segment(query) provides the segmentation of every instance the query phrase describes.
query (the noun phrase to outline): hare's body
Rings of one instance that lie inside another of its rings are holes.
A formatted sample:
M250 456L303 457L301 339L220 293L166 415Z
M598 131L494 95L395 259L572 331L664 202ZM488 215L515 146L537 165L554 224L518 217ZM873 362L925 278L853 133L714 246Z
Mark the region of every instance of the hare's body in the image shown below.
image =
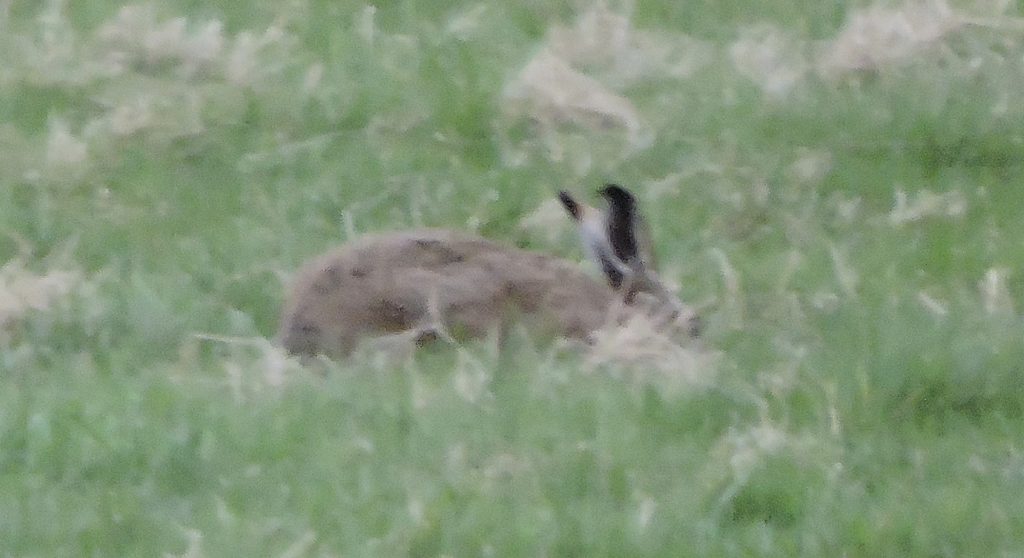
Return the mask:
M307 264L297 275L285 308L278 336L285 348L294 353L339 356L349 353L361 338L408 331L446 331L459 338L481 337L511 319L521 320L557 335L582 339L605 323L618 298L614 290L589 276L569 261L498 244L478 236L439 228L368 235L327 253Z
M632 194L619 186L610 185L601 191L609 205L607 215L574 200L566 191L558 195L579 227L586 249L604 273L606 282L598 282L568 260L510 247L471 234L441 229L428 229L367 235L311 261L297 275L284 309L278 338L285 348L295 354L341 356L350 352L363 338L410 332L420 341L446 335L456 338L480 337L497 328L503 330L509 321L525 321L528 327L563 337L585 339L594 331L634 312L684 321L683 326L692 336L700 325L696 317L664 287L653 268L653 259Z

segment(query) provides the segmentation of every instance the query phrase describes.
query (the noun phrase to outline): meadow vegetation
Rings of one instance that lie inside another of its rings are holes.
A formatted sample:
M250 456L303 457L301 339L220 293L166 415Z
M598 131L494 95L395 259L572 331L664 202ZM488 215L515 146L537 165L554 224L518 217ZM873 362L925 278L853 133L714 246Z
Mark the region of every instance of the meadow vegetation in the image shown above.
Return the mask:
M1007 556L1024 554L1024 324L1017 309L1024 293L1024 25L1020 3L1008 1L822 2L818 0L621 2L422 0L386 2L175 0L148 3L0 0L0 556ZM587 196L607 180L634 188L651 222L665 278L705 314L702 340L673 344L636 326L606 333L593 351L519 331L504 356L488 341L436 347L401 359L366 350L343 362L303 364L271 343L288 278L304 260L364 232L420 226L447 226L580 260L572 225L553 197L563 187Z

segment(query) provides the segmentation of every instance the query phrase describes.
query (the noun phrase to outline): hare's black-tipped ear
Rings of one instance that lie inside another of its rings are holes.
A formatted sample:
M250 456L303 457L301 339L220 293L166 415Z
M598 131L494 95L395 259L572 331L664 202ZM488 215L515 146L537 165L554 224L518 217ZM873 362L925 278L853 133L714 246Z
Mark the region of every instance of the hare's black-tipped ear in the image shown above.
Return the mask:
M575 220L579 221L582 216L582 209L579 204L567 191L563 190L558 193L559 199L570 215Z
M611 206L627 210L631 210L636 204L635 198L628 190L621 186L616 184L608 184L598 192Z
M626 190L619 185L609 184L599 192L608 203L607 224L607 231L608 239L615 254L622 262L630 266L643 263L638 259L641 255L637 240L638 217L634 197Z

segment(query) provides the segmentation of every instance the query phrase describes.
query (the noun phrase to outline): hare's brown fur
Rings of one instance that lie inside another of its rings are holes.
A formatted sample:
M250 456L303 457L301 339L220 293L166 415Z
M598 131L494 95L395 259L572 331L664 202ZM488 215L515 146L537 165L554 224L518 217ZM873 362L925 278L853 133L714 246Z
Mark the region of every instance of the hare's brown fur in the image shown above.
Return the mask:
M428 332L438 327L458 338L481 337L513 317L565 337L583 338L603 325L620 297L609 286L590 277L569 261L502 245L475 235L442 229L426 229L368 235L329 252L307 264L294 280L277 337L286 349L296 354L344 356L364 337L421 329Z

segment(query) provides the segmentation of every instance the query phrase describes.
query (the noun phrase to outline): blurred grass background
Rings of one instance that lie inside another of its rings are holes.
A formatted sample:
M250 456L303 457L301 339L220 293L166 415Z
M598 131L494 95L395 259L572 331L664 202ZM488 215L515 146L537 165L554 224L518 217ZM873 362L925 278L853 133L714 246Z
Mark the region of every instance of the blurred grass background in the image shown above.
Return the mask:
M841 556L998 556L1024 553L1023 326L1015 307L1024 295L1024 227L1020 194L1024 131L1024 39L1019 2L884 4L806 0L611 3L400 0L379 5L311 0L239 2L178 0L149 4L0 1L0 297L0 555L9 556ZM566 218L544 220L544 205L560 187L588 193L607 180L636 189L652 223L664 271L685 300L706 305L706 344L717 357L673 379L671 362L599 361L522 336L515 363L499 363L486 343L429 351L405 363L364 356L317 371L304 369L270 346L287 278L303 260L362 232L426 225L454 227L572 258L581 256Z

